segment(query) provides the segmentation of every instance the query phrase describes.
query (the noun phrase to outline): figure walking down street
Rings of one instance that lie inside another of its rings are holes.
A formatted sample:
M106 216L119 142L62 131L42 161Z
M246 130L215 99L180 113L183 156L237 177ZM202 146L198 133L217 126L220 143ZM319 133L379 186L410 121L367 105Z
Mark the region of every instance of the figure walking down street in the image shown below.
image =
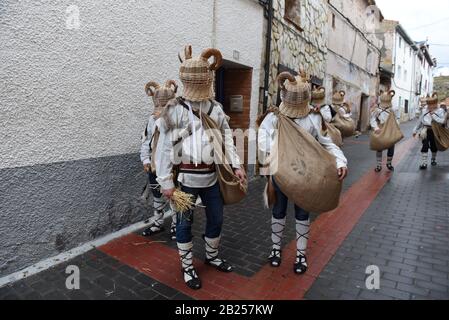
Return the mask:
M332 98L332 107L337 114L338 112L340 116L346 118L351 118L352 114L350 108L348 111L348 106L345 102L345 98L346 94L345 91L341 90L342 91L335 92Z
M142 143L140 153L140 157L143 164L144 170L148 175L148 182L147 187L151 189L153 196L153 206L154 210L153 223L141 233L145 236L150 236L164 231L164 217L171 217L172 221L170 229L170 236L172 240L176 240L176 214L171 210L168 199L162 195L160 191L160 187L156 180L155 168L151 164L153 147L155 140L155 134L161 114L168 101L174 98L178 87L174 80L169 80L162 86L153 81L146 84L145 91L152 99L154 103L154 109L150 116L145 130L142 136Z
M331 109L334 111L332 120L332 124L340 131L343 138L353 136L355 133L355 123L352 118L352 114L351 109L349 103L345 102L345 98L346 94L344 90L333 93Z
M180 190L192 196L193 203L199 195L206 208L206 229L203 238L205 242L206 259L205 263L223 272L231 272L234 268L219 256L219 247L222 229L224 200L217 176L217 165L214 155L215 150L210 138L203 127L205 117L211 118L225 138L223 147L226 154L231 160L235 175L242 182L246 180L246 176L240 165L240 161L237 155L227 117L221 105L213 99L214 94L213 89L214 71L220 67L223 57L218 49L205 49L198 58L192 58L192 47L186 46L184 59L180 56L182 63L180 69L180 78L183 84L183 93L181 97L170 102L164 112L160 126L160 134L158 146L156 153L156 164L157 180L160 184L164 195L171 199L175 191L175 182L179 184ZM183 279L190 289L200 289L202 284L193 264L192 224L194 219L193 210L188 210L177 214L176 238L181 262ZM180 163L178 177L173 176L173 165ZM209 61L210 57L214 59L210 65ZM180 144L180 150L176 149Z
M331 138L334 144L335 144L340 148L343 144L343 138L340 131L331 123L335 116L336 112L331 106L325 103L326 92L324 87L318 86L312 90L311 100L311 104L313 108L314 113L320 114L324 122L325 131Z
M326 154L331 153L335 158L331 157L331 162L335 161L335 177L343 180L347 174L347 160L341 150L332 142L331 138L322 134L322 119L321 115L313 112L313 108L310 104L311 89L304 74L296 77L287 72L283 72L277 77L281 88L281 98L282 102L278 109L273 107L266 115L259 127L258 138L258 147L261 154L268 158L275 158L281 138L277 132L280 122L285 118L293 122L292 126L297 126L314 142L318 141ZM286 195L287 189L282 190L276 181L275 176L268 177L274 194L272 198L274 202L272 212L272 248L269 258L271 266L280 267L282 259L282 240L286 223L287 208L289 199ZM296 259L293 266L295 274L304 274L308 267L306 253L309 236L310 224L309 212L299 206L295 202L296 254ZM286 166L285 158L278 157L278 167ZM298 150L292 146L282 152L301 152L302 148ZM302 164L302 168L296 167L296 171L307 170L304 162L299 161L298 166ZM312 161L324 161L318 158Z
M312 90L311 103L311 104L314 108L314 112L317 113L319 112L322 116L325 122L327 123L331 123L333 118L336 114L336 111L329 105L325 103L325 98L326 92L324 87L320 86L318 86Z
M422 156L421 161L419 168L423 170L427 169L428 165L428 156L429 148L432 154L431 159L431 166L437 166L437 156L438 150L434 132L432 128L432 123L434 122L441 125L444 125L446 118L446 114L444 110L438 105L438 96L436 92L432 96L427 98L427 105L423 109L421 115L415 128L413 132L413 137L419 136L422 141L422 147L421 152Z
M370 124L375 134L380 134L382 129L386 124L391 115L397 123L397 116L398 108L394 108L392 104L392 100L395 95L395 90L391 90L387 92L381 91L379 101L380 99L380 103L372 110L370 120ZM387 160L386 167L391 171L395 171L392 163L395 151L395 143L391 146L387 148ZM376 150L376 158L377 164L374 172L379 172L382 170L383 156L383 150Z

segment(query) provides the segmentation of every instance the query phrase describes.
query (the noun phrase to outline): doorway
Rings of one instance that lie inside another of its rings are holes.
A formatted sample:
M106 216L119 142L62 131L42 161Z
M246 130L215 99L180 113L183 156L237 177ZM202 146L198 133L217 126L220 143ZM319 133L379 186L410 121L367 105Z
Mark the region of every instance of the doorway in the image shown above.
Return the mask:
M360 109L358 122L357 127L357 131L363 132L367 130L369 121L369 113L370 115L369 108L369 96L362 93L361 98Z
M229 124L232 130L241 129L244 133L250 126L250 115L252 84L252 76L253 68L227 60L223 60L222 66L217 70L215 86L216 90L216 100L222 104L224 112L230 117ZM234 137L238 154L246 165L248 161L248 140L245 135L243 142Z

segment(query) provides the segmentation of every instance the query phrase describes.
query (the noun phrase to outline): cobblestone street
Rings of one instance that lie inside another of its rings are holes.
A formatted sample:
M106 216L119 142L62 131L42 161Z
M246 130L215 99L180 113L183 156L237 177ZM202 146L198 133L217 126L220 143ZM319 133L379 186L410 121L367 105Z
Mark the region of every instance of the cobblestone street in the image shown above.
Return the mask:
M203 290L191 291L183 283L175 244L165 232L149 239L142 237L139 232L127 235L53 268L0 288L0 299L274 299L319 299L449 299L449 200L448 196L449 174L449 153L439 154L437 167L431 167L426 171L418 171L420 142L410 138L414 122L401 126L406 137L397 148L395 159L396 170L393 175L385 169L379 174L374 173L375 155L369 148L368 135L348 139L343 149L349 160L350 175L345 182L340 208L313 218L308 256L310 269L304 276L294 275L292 269L295 253L293 213L290 206L284 243L283 265L276 270L267 265L267 257L271 247L270 233L270 211L263 208L262 193L265 180L257 178L251 182L249 196L239 205L226 208L221 255L236 267L233 274L221 274L204 265L204 244L201 238L204 228L204 215L200 210L195 214L194 235L196 265L203 282ZM77 265L80 269L81 281L80 290L66 290L66 265ZM380 290L368 290L365 285L366 269L371 264L380 268Z

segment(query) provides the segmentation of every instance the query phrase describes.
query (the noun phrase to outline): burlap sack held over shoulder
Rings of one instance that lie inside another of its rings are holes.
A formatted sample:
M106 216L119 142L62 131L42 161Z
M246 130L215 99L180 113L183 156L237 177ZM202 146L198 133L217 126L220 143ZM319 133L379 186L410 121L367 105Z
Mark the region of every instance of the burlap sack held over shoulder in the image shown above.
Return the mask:
M448 150L449 148L449 129L444 127L441 125L434 122L432 124L432 129L434 133L437 146L438 150L442 152Z
M232 166L229 161L224 161L225 157L230 156L223 152L223 137L220 130L213 119L208 116L207 114L203 113L202 116L204 129L213 143L214 155L221 194L225 205L230 205L238 203L243 200L247 193L248 187L247 180L244 185L241 184L239 178L235 176ZM243 167L240 168L244 171Z
M355 124L352 118L341 117L339 113L337 113L332 122L333 125L340 131L343 138L353 136L355 133Z
M326 125L327 132L333 143L339 147L341 147L343 144L343 139L340 130L337 129L334 125L330 123L326 123L325 125Z
M400 129L400 128L396 120L393 112L391 112L385 124L383 125L379 134L372 132L370 138L370 149L376 151L381 151L389 149L397 143L404 138L404 136Z
M274 179L282 191L290 200L300 207L309 212L319 213L331 211L338 206L342 187L342 183L338 179L335 157L328 152L315 138L303 129L296 125L293 121L278 113L278 129L273 151L270 156L270 167L273 173Z

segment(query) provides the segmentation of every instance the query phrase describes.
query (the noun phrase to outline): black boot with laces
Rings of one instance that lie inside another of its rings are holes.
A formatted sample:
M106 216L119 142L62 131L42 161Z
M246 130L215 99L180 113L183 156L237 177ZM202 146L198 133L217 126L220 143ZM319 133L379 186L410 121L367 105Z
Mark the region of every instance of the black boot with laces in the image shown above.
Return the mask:
M194 290L200 289L202 285L199 277L193 265L193 255L192 250L193 246L192 241L188 243L178 243L178 248L181 261L181 266L182 264L181 270L184 281L188 287Z
M228 273L233 271L233 267L223 259L218 257L218 249L220 240L220 236L216 238L208 238L203 234L203 240L205 241L206 255L205 264L214 267L218 270L222 272Z
M298 253L295 264L294 265L294 272L297 274L304 274L307 270L308 266L307 264L307 260L306 256Z

